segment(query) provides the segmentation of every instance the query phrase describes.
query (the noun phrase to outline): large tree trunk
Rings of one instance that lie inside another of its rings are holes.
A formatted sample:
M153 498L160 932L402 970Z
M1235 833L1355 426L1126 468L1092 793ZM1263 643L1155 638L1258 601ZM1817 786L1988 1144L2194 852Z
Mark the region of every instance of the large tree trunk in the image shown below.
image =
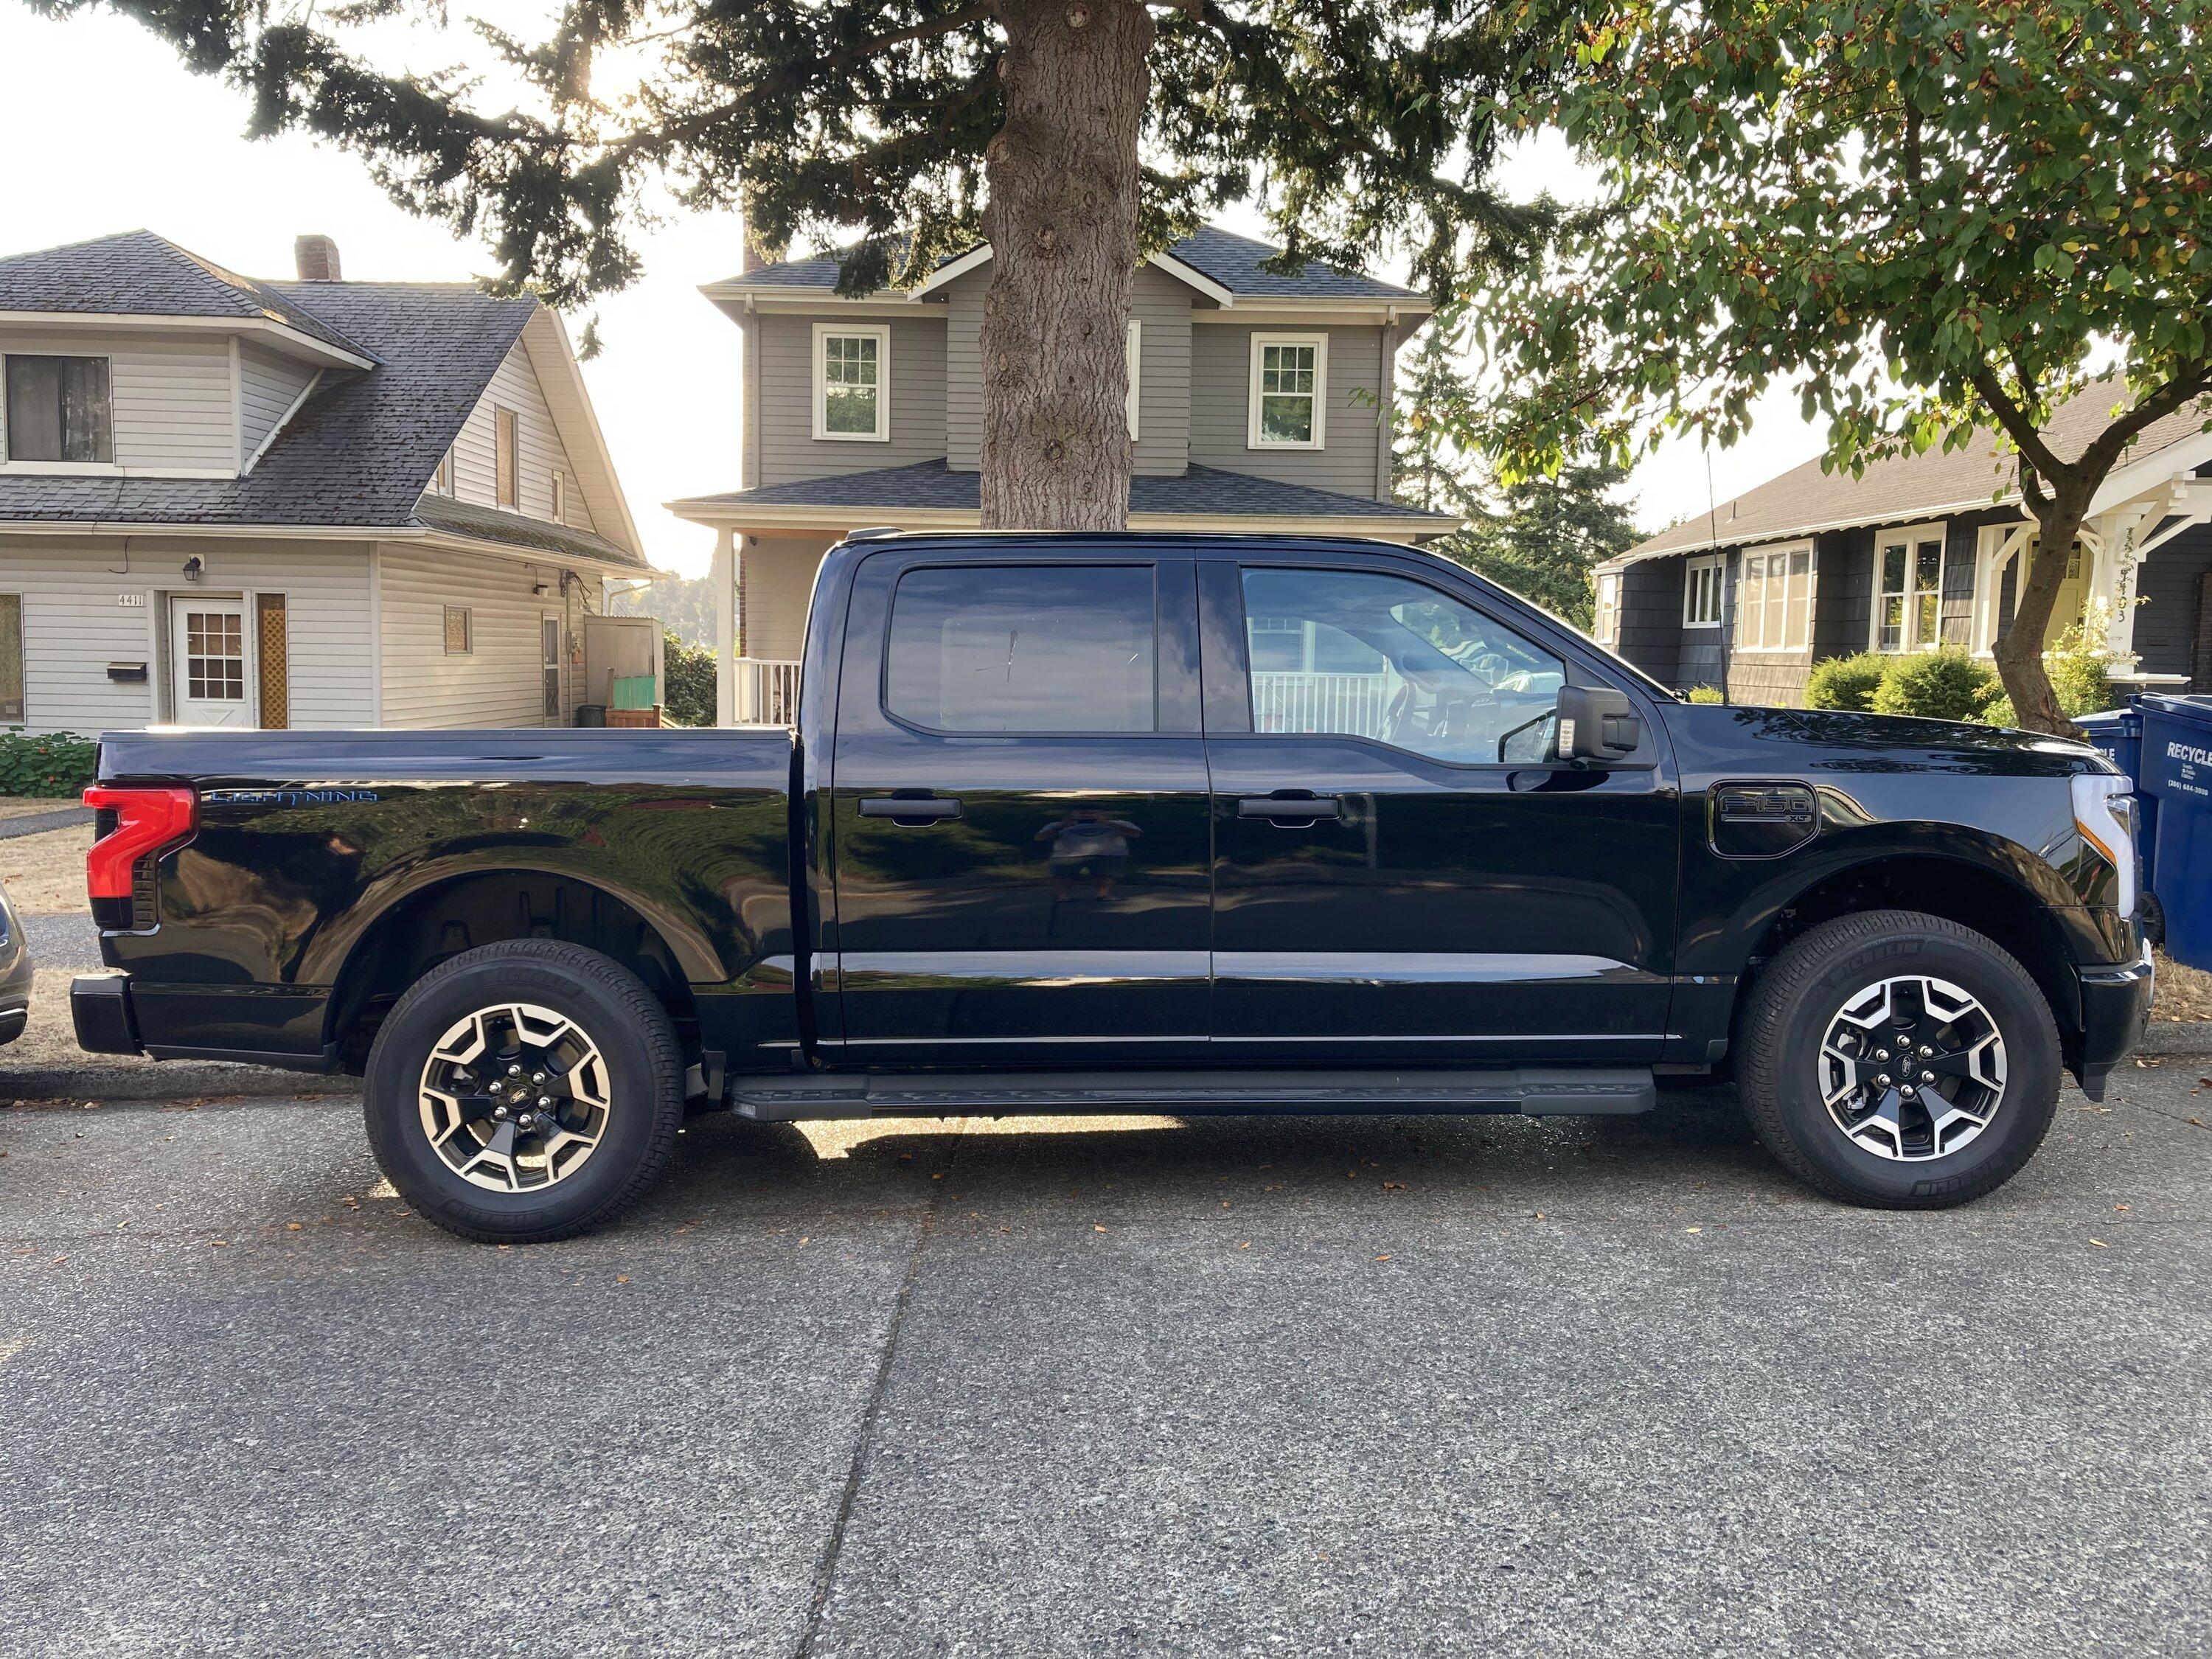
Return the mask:
M2045 638L2070 556L2091 498L2093 485L2080 480L2048 483L2048 499L2033 506L2039 526L2038 541L2023 570L2018 601L2008 630L1993 647L1993 658L2020 726L2064 737L2079 737L2078 731L2059 707L2044 663Z
M1008 40L1002 64L1007 112L1005 125L987 148L985 228L994 254L979 344L982 367L981 522L986 528L1119 529L1126 525L1130 475L1125 342L1131 280L1138 258L1139 125L1148 99L1147 52L1155 31L1139 0L1000 0L997 11Z

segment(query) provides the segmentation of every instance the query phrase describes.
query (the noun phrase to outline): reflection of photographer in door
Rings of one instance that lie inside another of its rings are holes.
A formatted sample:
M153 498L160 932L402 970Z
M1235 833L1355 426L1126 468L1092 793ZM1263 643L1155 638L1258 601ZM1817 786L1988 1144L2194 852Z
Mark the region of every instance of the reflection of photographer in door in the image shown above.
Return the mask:
M1051 842L1047 864L1054 880L1055 902L1073 899L1078 880L1091 883L1094 899L1109 899L1131 862L1129 841L1144 832L1129 820L1109 817L1102 808L1077 808L1069 815L1047 824L1034 837L1038 842Z

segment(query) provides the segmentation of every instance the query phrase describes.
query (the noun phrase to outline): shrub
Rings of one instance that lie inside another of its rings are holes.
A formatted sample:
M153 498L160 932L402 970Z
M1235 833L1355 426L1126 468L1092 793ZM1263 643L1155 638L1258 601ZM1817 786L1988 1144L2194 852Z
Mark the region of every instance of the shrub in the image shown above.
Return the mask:
M11 731L0 733L0 796L64 799L78 796L94 780L96 760L95 740L65 732L39 736Z
M1694 704L1723 704L1725 700L1720 689L1709 684L1700 684L1689 689L1686 695L1686 702Z
M1957 646L1946 646L1932 652L1914 653L1895 658L1883 676L1872 700L1872 710L1882 714L1911 715L1958 721L1977 721L2001 688L1992 670Z
M1867 712L1874 708L1875 694L1893 659L1872 651L1847 657L1829 659L1818 663L1811 672L1807 688L1807 707L1813 708Z
M664 644L664 716L670 723L690 726L714 726L717 707L716 665L712 650L690 645L672 631L665 631Z
M2113 708L2116 698L2109 678L2110 658L2091 631L2092 625L2101 635L2101 625L2078 623L2065 629L2046 655L2046 671L2062 712L2069 718Z

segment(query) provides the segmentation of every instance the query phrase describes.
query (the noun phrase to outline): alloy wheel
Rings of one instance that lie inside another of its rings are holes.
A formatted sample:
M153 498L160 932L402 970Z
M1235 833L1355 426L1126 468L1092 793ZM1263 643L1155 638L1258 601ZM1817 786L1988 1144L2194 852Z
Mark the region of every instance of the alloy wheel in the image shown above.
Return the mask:
M1910 975L1882 979L1848 997L1829 1024L1816 1062L1821 1100L1838 1129L1863 1150L1888 1160L1923 1161L1960 1152L1982 1133L2002 1103L2005 1089L2007 1053L2001 1031L1982 1003L1956 983L1929 975Z
M446 1167L477 1187L509 1194L538 1191L568 1179L587 1162L604 1138L611 1109L608 1068L598 1046L576 1022L552 1009L528 1003L501 1003L479 1009L454 1022L434 1045L423 1066L418 1092L421 1127Z

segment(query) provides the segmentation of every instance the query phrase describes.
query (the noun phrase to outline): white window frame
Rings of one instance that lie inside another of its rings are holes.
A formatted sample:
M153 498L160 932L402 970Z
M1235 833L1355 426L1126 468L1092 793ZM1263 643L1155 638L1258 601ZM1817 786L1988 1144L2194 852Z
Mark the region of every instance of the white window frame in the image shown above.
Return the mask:
M817 322L811 329L812 436L819 441L888 442L891 435L890 380L891 372L891 331L887 325ZM878 370L877 392L877 429L869 433L833 432L827 428L826 370L826 343L832 338L867 337L876 342Z
M1127 386L1125 401L1125 411L1127 435L1133 445L1140 438L1140 381L1142 325L1140 319L1132 319L1127 322L1125 340L1125 356Z
M1943 606L1950 560L1947 521L1926 521L1878 530L1875 535L1870 573L1868 649L1885 654L1905 654L1936 649L1942 641ZM1917 638L1917 606L1912 602L1922 591L1914 585L1918 545L1932 539L1939 548L1936 586L1936 623L1934 638ZM1905 586L1899 593L1904 602L1899 644L1886 647L1881 641L1883 609L1889 592L1885 586L1886 550L1902 545L1905 555Z
M1249 337L1248 398L1248 448L1254 450L1320 450L1326 447L1325 417L1328 401L1328 335L1324 332L1255 332ZM1267 440L1262 434L1261 391L1264 351L1269 346L1312 347L1315 354L1312 432L1309 441Z
M1723 625L1724 608L1725 556L1716 554L1689 558L1685 564L1682 627L1686 629L1716 629ZM1700 615L1698 604L1702 590L1710 601L1711 615ZM1700 577L1711 578L1701 582Z
M1733 649L1739 653L1769 655L1809 654L1818 584L1818 558L1814 544L1809 538L1747 547L1742 550L1735 591L1735 623ZM1765 604L1753 605L1751 566L1755 560L1764 565L1778 563L1784 585L1780 611L1780 638L1771 641L1765 637ZM1802 635L1794 643L1790 641L1792 610L1802 606ZM1806 556L1802 589L1796 586L1796 573L1790 568L1793 559L1801 553ZM1757 634L1746 632L1747 619L1755 619Z
M1594 637L1597 642L1610 648L1617 647L1619 636L1620 605L1623 579L1620 571L1598 573L1595 577L1594 619Z
M568 477L561 467L554 467L550 471L551 520L556 523L565 523Z
M493 409L494 504L502 509L520 513L522 507L521 477L522 445L520 411L495 403ZM511 447L503 441L510 429L514 436Z

